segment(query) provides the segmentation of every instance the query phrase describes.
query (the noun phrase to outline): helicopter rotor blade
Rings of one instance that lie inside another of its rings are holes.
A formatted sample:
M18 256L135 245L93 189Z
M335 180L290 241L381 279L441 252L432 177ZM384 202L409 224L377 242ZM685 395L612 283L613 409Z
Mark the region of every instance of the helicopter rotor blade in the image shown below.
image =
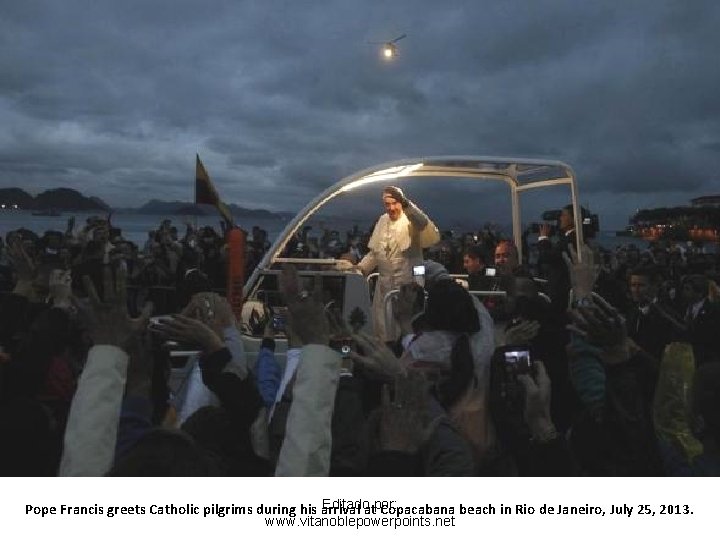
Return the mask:
M407 34L402 34L402 35L392 40L390 43L394 43L398 41L407 37Z

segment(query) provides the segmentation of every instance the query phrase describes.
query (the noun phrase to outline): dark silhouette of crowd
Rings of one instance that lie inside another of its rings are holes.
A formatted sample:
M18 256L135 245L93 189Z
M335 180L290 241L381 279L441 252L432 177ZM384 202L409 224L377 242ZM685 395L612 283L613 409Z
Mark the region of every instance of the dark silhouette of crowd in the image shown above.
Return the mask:
M391 313L403 337L388 344L341 319L319 288L305 287L294 265L284 265L277 285L287 316L280 328L269 311L253 314L253 331L260 342L256 356L244 349L241 327L225 298L226 260L225 230L185 225L182 233L168 219L150 233L143 247L127 241L108 219L91 218L82 226L38 235L25 229L8 232L0 245L0 474L6 476L465 476L488 475L539 476L717 476L720 469L720 257L705 246L658 242L643 249L630 244L605 250L590 239L577 250L571 209L565 209L556 227L524 232L521 261L516 245L491 224L468 234L443 233L441 242L426 252L424 282L401 287ZM320 227L319 238L307 226L287 243L285 257L361 260L370 234L358 227L344 233ZM246 275L257 265L270 247L268 233L255 226L247 238ZM279 340L287 340L287 351L280 355ZM174 354L180 347L194 352L185 356Z

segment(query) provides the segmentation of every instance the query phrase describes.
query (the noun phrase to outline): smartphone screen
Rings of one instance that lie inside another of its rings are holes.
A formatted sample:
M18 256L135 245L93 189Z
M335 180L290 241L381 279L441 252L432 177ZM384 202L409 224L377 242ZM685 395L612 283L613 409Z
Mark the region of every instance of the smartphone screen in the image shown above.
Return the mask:
M272 310L272 316L270 322L273 331L278 332L285 332L287 324L287 308L283 307L273 307Z
M283 316L279 314L272 316L272 323L271 321L273 331L278 332L284 332L286 327L285 320Z
M519 348L515 348L504 350L504 359L507 366L512 368L513 371L517 374L530 372L531 364L530 352L528 348Z
M486 268L485 271L485 275L489 277L493 277L496 276L496 269L494 268Z

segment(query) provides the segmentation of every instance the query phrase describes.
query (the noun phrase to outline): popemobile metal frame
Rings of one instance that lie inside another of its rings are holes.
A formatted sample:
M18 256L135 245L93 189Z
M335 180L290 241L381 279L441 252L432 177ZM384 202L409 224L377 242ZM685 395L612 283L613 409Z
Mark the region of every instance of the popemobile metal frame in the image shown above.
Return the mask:
M300 277L309 278L313 276L331 280L341 277L343 283L341 315L346 322L361 314L362 330L371 329L372 310L371 287L365 277L355 272L338 271L336 259L281 258L288 242L316 212L333 199L365 185L380 183L384 185L398 178L438 179L449 178L473 181L501 181L508 186L512 204L513 237L522 261L521 194L530 190L561 185L569 186L574 210L578 257L583 256L579 248L583 240L576 178L571 167L559 161L489 157L441 156L396 161L372 167L346 177L329 187L310 202L290 221L253 272L243 288L243 309L239 320L245 352L250 362L257 358L263 335L257 335L249 324L254 312L262 313L266 302L274 289L265 290L265 279L278 276L283 264L298 265ZM275 354L277 360L284 364L288 347L287 336L277 335ZM386 321L392 320L391 297L399 291L390 291L384 300ZM469 291L477 296L490 296L503 293L483 291Z
M476 156L438 156L432 157L399 160L371 167L346 177L329 187L304 207L289 223L275 241L246 283L244 293L246 299L253 290L261 273L278 263L327 266L336 264L336 259L319 259L285 258L280 257L287 243L315 213L334 198L368 184L383 183L400 178L424 178L428 179L451 178L475 181L500 181L508 184L512 206L512 219L513 237L521 261L523 256L521 238L522 232L520 194L531 190L560 185L569 185L574 214L577 255L582 258L580 247L583 242L581 213L578 202L578 192L575 174L570 166L560 161Z

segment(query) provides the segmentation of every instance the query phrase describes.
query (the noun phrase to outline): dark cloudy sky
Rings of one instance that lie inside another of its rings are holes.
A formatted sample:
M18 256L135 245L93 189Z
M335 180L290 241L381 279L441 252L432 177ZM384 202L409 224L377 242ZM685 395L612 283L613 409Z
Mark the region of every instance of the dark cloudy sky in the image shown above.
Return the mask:
M117 206L137 206L152 197L189 200L192 195L195 152L199 152L224 199L249 207L295 211L335 179L376 163L421 155L462 154L543 157L568 161L579 175L581 198L617 227L638 207L685 202L694 195L720 192L720 4L715 0L580 1L576 0L416 0L241 1L139 0L0 1L0 186L22 186L32 192L59 186L75 187ZM367 43L393 38L404 32L409 37L399 43L401 56L391 64L380 60L377 47ZM433 201L439 213L467 201L457 186ZM492 214L496 192L480 198L473 211Z

